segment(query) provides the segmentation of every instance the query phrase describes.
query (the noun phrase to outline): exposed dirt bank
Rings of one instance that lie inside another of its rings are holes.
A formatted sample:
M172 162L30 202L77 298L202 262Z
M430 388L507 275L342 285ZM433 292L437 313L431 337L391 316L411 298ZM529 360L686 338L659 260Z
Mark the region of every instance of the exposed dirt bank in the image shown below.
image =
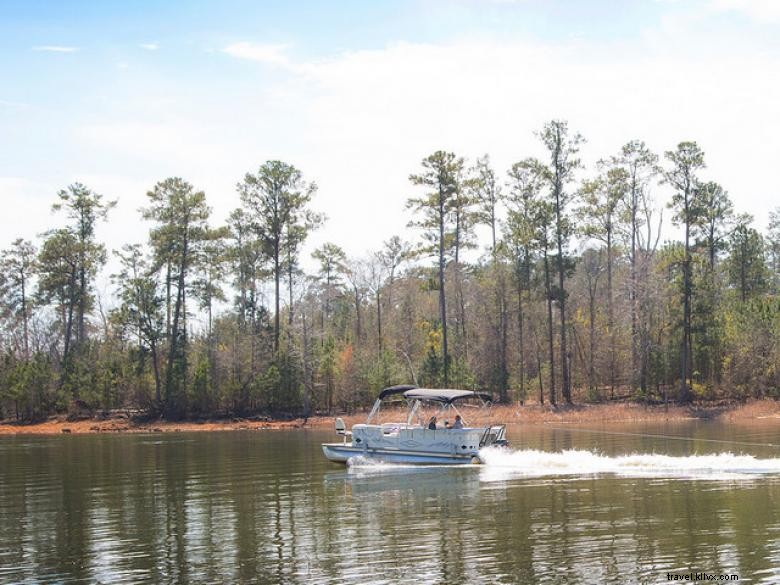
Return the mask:
M780 419L780 402L773 400L757 400L744 403L697 404L689 406L670 406L627 403L563 406L553 408L536 404L521 406L497 406L487 411L462 410L465 419L471 425L489 422L496 423L546 424L657 421L655 422L699 419L735 422L763 419ZM69 421L62 417L53 417L45 421L28 424L11 421L0 422L0 435L29 434L142 433L208 431L244 431L305 428L332 428L334 416L314 416L307 419L282 420L234 419L171 422L160 420L139 420L123 417ZM396 409L382 411L380 421L399 420L404 416ZM348 425L365 421L365 412L352 415L341 415Z

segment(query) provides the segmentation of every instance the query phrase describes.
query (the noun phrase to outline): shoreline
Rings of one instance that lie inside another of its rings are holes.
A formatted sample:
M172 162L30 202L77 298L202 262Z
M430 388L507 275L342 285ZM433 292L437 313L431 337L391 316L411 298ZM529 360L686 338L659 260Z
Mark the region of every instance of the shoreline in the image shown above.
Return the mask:
M693 420L717 420L729 422L745 422L761 420L780 420L780 400L762 399L741 403L677 405L647 405L629 402L612 404L579 404L554 408L547 405L496 405L486 412L464 412L470 423L515 424L565 424L639 422L663 422ZM92 418L68 421L65 416L51 417L44 421L25 423L6 420L0 422L0 436L29 435L124 433L207 432L307 429L331 429L337 416L344 419L347 426L365 421L366 411L353 414L319 415L289 420L242 419L238 418L196 421L137 420L128 417ZM403 418L405 410L389 409L382 412L381 421Z

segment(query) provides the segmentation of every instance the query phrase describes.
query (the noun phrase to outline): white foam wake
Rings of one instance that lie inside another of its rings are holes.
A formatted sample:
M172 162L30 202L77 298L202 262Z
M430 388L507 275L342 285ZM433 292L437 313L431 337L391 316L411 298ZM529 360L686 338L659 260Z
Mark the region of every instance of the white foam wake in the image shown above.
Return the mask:
M762 459L747 455L738 455L727 452L709 455L674 456L655 454L634 454L614 457L583 450L570 450L559 452L549 452L534 450L512 450L493 448L486 448L479 453L484 463L484 478L489 481L511 477L538 477L562 475L581 475L608 474L637 477L673 477L711 479L726 479L745 478L770 474L780 474L780 458Z
M425 466L410 464L385 462L381 460L370 457L365 457L361 455L352 457L347 460L347 467L348 471L362 472L365 471L383 471L387 470L392 471L406 469L417 469Z
M346 464L348 469L365 467L368 468L381 468L389 466L386 463L370 458L359 455L348 458Z

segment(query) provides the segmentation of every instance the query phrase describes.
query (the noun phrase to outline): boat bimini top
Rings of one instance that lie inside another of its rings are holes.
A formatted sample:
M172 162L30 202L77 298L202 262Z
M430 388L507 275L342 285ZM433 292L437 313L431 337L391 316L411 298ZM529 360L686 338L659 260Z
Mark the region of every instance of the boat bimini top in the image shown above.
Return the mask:
M369 424L379 411L382 401L389 397L401 395L405 398L410 409L408 415L407 423L410 423L421 402L426 401L440 403L442 411L454 406L454 402L471 398L478 398L484 406L492 404L492 398L490 394L465 390L449 389L431 389L419 388L413 385L398 385L383 389L376 400L365 424Z
M391 396L404 393L404 392L417 389L418 387L414 385L396 385L383 389L378 396L377 400L382 400L389 396Z
M465 390L443 389L422 389L417 388L404 391L404 397L408 400L426 400L438 402L445 404L450 404L456 401L473 397L477 397L485 403L492 403L492 396L486 393L481 393Z

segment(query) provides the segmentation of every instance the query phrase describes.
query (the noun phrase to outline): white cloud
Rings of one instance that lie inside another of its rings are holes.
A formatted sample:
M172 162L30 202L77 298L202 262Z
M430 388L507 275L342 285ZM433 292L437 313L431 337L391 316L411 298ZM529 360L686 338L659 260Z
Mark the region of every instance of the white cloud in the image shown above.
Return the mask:
M50 45L44 45L40 46L36 46L31 49L34 51L44 52L67 53L72 53L77 51L80 49L77 47L70 46Z
M36 237L51 227L51 205L54 201L57 190L54 185L21 177L6 176L0 178L0 200L2 200L4 210L2 220L4 234L0 243L4 247L14 240L19 237L35 241Z
M734 12L741 13L756 21L764 23L775 23L780 21L780 1L776 0L709 0L709 5L711 9L719 12Z
M424 156L442 147L472 159L487 152L501 174L518 158L545 155L534 133L550 118L565 118L589 140L582 151L586 164L613 153L629 139L642 138L659 154L685 139L697 140L708 155L705 177L720 181L730 192L738 210L753 213L763 227L768 209L779 200L773 173L780 146L780 80L767 72L780 70L778 56L746 46L703 45L702 38L674 28L616 45L593 42L452 42L444 44L398 43L374 50L355 50L311 62L296 62L287 56L287 46L236 43L221 50L231 57L282 67L279 76L226 80L217 87L194 90L180 79L158 80L122 94L121 107L93 115L70 138L58 167L78 169L84 183L121 202L106 238L110 247L144 238L147 228L134 211L143 201L143 192L165 176L182 176L206 192L219 222L238 204L235 183L270 157L290 161L321 187L313 205L331 218L314 236L309 248L331 239L356 256L376 248L394 232L413 238L403 201L418 191L407 180ZM8 241L29 231L24 226L38 220L25 214L0 220ZM45 191L47 206L55 192L72 178L57 176Z
M236 58L254 61L267 64L282 66L286 66L290 64L290 60L285 53L289 45L277 44L259 44L248 42L237 42L229 45L223 48L222 52Z
M143 43L139 44L139 47L146 50L151 51L155 51L159 49L159 44L156 42L151 42L147 43Z
M670 53L661 35L655 37L651 46L525 43L460 42L440 45L400 43L381 49L348 52L330 59L306 63L287 63L294 73L283 87L295 102L289 118L282 116L271 126L270 137L291 134L299 136L294 162L320 183L319 204L332 219L318 238L339 240L354 254L377 246L392 233L403 232L407 217L403 211L403 201L415 191L406 177L417 168L422 157L439 148L453 150L472 159L488 151L500 172L524 155L544 155L534 133L550 118L565 118L589 140L582 153L587 164L617 151L622 144L633 138L643 139L660 154L686 139L698 140L708 157L706 176L723 183L734 197L738 208L762 218L776 193L768 193L766 185L772 185L773 152L780 150L780 114L775 105L780 99L780 81L766 72L780 69L777 58L744 55L732 48L701 54L683 49Z
M101 148L107 148L146 162L161 161L174 164L189 160L201 159L206 156L208 149L204 140L204 129L198 124L191 124L170 119L165 122L149 122L133 119L126 119L84 126L78 130L78 136Z

